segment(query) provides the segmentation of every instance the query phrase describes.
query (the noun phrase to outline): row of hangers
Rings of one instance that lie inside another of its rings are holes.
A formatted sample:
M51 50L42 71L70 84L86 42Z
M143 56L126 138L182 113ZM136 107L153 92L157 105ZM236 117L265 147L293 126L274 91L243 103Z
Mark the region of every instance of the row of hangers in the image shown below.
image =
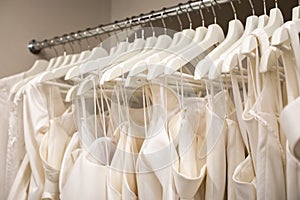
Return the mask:
M242 23L238 18L236 10L233 1L229 2L233 12L234 19L229 22L228 27L228 32L225 38L222 28L217 23L217 17L214 8L213 2L218 2L211 0L211 8L215 22L207 27L204 26L205 22L201 8L201 4L206 7L203 1L199 1L199 13L202 21L202 25L194 30L192 28L192 21L188 11L191 6L185 8L190 27L173 34L173 38L166 34L165 13L161 12L161 19L165 33L156 37L151 17L149 17L149 23L153 31L153 35L145 39L143 35L138 39L136 34L133 43L128 43L128 36L126 41L118 41L118 44L107 52L101 45L94 48L90 51L84 51L79 54L64 55L53 58L48 61L42 60L37 60L31 69L25 73L25 79L12 87L10 97L12 98L15 94L23 85L34 77L38 77L38 82L46 84L54 84L64 88L69 89L67 94L66 101L71 101L74 97L82 95L93 87L96 80L100 86L124 76L128 72L125 87L135 83L136 78L145 76L142 72L149 70L145 77L149 80L153 80L161 75L176 76L174 77L183 76L178 70L202 54L204 58L198 62L195 67L194 75L183 74L188 80L202 80L203 78L214 79L230 72L238 65L238 58L249 56L253 56L253 51L257 48L258 44L254 36L249 33L257 29L262 29L266 32L268 39L272 38L271 44L277 46L290 39L284 29L279 29L284 23L283 16L275 0L275 8L270 9L270 15L266 15L266 1L264 0L264 14L260 16L256 16L254 7L252 1L248 0L252 10L252 15L246 18L245 30ZM273 62L275 61L266 57L260 71L264 73ZM297 21L300 17L300 1L298 6L293 9L293 17L292 21ZM65 83L52 81L61 78L68 80L75 80L78 84L71 86ZM269 49L266 54L271 58L273 51ZM176 16L181 27L182 23L179 16ZM207 50L214 48L211 52L206 55ZM178 11L185 9L179 6ZM131 25L129 20L128 29Z

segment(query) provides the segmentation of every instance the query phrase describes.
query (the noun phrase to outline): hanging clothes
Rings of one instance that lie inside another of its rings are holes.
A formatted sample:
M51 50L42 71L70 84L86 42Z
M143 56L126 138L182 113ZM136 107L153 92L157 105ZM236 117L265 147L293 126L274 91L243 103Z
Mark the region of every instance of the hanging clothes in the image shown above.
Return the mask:
M107 52L103 47L97 47L89 52L62 56L51 61L44 72L27 78L23 72L0 80L0 109L2 113L0 123L1 146L0 157L3 161L0 165L0 199L19 200L60 199L65 200L98 199L119 200L156 199L160 200L237 199L300 199L300 142L298 123L300 108L300 74L297 54L300 50L300 42L291 37L291 33L298 35L300 24L296 21L282 25L282 15L277 7L271 10L269 22L266 26L254 15L247 19L245 31L237 18L229 23L229 32L224 41L224 33L219 25L202 26L193 30L191 15L187 15L191 28L182 30L172 36L168 36L163 18L164 34L157 37L152 26L152 37L146 37L146 28L142 26L140 39L136 30L132 43L129 36ZM236 16L233 3L230 3ZM190 1L187 6L194 7ZM275 43L282 40L282 44Z

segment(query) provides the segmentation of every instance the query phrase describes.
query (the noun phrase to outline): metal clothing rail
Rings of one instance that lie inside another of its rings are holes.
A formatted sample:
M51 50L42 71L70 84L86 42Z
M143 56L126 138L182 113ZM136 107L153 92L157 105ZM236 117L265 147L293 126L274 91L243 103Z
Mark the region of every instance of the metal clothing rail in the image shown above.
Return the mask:
M144 24L150 21L160 19L171 16L175 16L179 14L187 12L191 12L197 9L201 9L206 8L220 4L229 3L233 1L239 1L237 0L199 0L197 1L192 1L167 8L165 8L145 14L140 14L139 16L135 16L111 23L103 25L98 26L93 28L88 28L84 30L80 30L74 33L65 34L61 36L54 37L50 39L46 39L42 41L32 40L29 42L28 47L31 53L36 54L40 53L42 49L64 44L79 40L80 40L115 31L122 30L128 27L128 23L130 27L137 26Z

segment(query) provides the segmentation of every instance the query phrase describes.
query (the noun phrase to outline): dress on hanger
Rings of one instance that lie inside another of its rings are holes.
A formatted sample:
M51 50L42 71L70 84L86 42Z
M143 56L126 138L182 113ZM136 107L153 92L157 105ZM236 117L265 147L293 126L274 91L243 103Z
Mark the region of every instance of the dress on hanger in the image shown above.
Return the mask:
M233 173L232 178L235 190L235 199L256 199L256 180L254 164L254 156L256 153L254 149L257 145L257 123L254 117L248 114L249 109L250 110L251 106L255 100L254 91L254 84L252 76L252 68L251 61L247 60L250 65L251 65L248 69L248 74L251 76L248 76L248 97L244 94L245 108L243 111L243 104L236 76L232 74L231 76L233 87L233 93L239 127L241 132L242 138L248 154L246 158L239 163L236 167ZM245 87L243 87L244 92L245 92Z
M0 108L1 112L0 127L0 135L1 139L0 146L0 157L1 161L0 166L0 199L5 199L9 188L7 188L5 184L6 180L6 173L5 175L6 169L6 161L7 151L8 139L9 121L9 117L11 112L12 102L8 100L9 96L11 87L15 84L20 81L24 78L24 73L20 73L15 75L14 75L0 79Z
M280 133L280 128L278 124L278 116L282 109L282 98L279 74L278 69L272 71L264 72L261 77L257 76L256 84L258 85L258 95L254 104L249 112L255 117L258 122L258 132L257 149L252 149L256 152L257 158L256 156L257 199L286 199L285 168L286 163L285 158L285 150L282 145L281 138L286 138L281 131ZM268 44L268 40L263 42L264 38L268 38L266 34L263 30L255 32L255 34L260 46L260 51L264 52L264 44ZM259 71L259 68L255 69Z
M200 159L200 152L202 147L205 142L206 124L205 125L206 119L206 106L207 102L206 98L193 98L184 98L184 107L182 111L178 113L170 120L169 125L169 130L170 140L173 141L175 147L177 151L179 157L177 161L173 164L173 171L174 183L176 188L177 198L184 199L197 199L196 196L201 187L205 187L206 169L206 161L205 157ZM201 197L204 199L205 193L199 191Z
M232 117L234 109L233 103L231 101L227 91L221 91L215 95L208 101L207 108L207 113L206 124L207 128L206 139L206 148L205 153L201 152L202 155L206 155L207 168L206 189L206 193L205 195L206 199L223 199L225 198L227 166L226 143L227 132L226 117ZM235 128L233 125L229 128ZM234 131L233 129L228 131Z
M42 139L44 135L49 129L49 125L50 119L58 116L62 115L65 110L65 108L60 92L59 88L55 87L56 86L41 85L37 83L37 77L28 82L25 89L24 94L24 108L23 112L24 132L26 150L29 158L30 165L32 172L28 194L28 199L41 199L45 180L44 172L43 168L42 161L39 155L39 147Z
M236 77L232 77L234 87L233 92L234 96L234 100L237 107L237 114L239 118L238 122L241 129L242 134L244 143L246 147L248 155L245 160L240 163L234 171L233 178L236 190L235 191L237 199L241 199L245 198L252 199L256 199L257 194L256 187L256 171L258 136L258 122L256 118L251 111L256 101L257 97L261 91L261 76L259 73L260 61L260 57L259 52L261 52L258 44L255 50L255 57L251 57L247 58L240 64L247 64L248 80L248 84L247 97L244 93L244 103L242 102L240 92L237 85L237 81ZM252 32L253 36L258 36ZM259 41L259 37L257 40Z
M165 86L157 83L151 83L149 87L151 92L152 102L151 118L145 134L145 139L143 143L137 159L136 170L137 175L138 195L139 199L174 199L176 194L173 178L172 169L172 165L178 158L173 142L169 138L167 126L170 117L177 113L179 108L179 103L177 95ZM148 189L150 186L151 190Z
M112 138L105 137L103 130L98 128L104 125L97 126L99 133L102 137L96 138L90 129L94 120L93 116L98 118L98 116L91 115L85 120L81 120L82 116L76 116L80 121L78 129L81 133L76 134L76 138L71 140L70 144L67 149L62 164L62 169L61 174L62 184L60 184L60 199L73 199L75 200L88 199L94 200L99 199L108 199L107 182L107 178L109 170L109 165L114 154L116 144ZM114 131L117 132L121 130L117 129ZM81 145L79 146L79 141Z
M299 129L297 125L299 117L300 99L299 95L300 93L300 84L299 73L295 62L294 53L292 48L288 49L282 49L281 51L282 59L286 76L286 83L287 91L288 103L283 110L280 115L280 123L283 130L286 134L287 139L286 144L286 175L287 199L300 199L300 193L299 189L300 185L300 164L299 151L298 153L295 146L299 133Z
M70 112L68 108L65 113L61 116L50 120L49 130L44 136L41 142L39 151L41 159L42 159L45 177L45 183L43 192L42 199L52 199L54 200L59 199L59 184L58 186L59 179L59 175L62 161L65 150L72 136L75 131L75 126L73 116L73 112Z
M12 185L13 184L19 169L26 153L24 137L23 118L23 88L16 93L12 103L13 103L11 112L9 117L9 121L8 140L7 148L6 167L6 177L5 184L6 189L6 194L7 196L9 192Z
M282 147L280 139L280 129L278 125L277 117L282 108L280 101L281 97L279 90L281 90L279 83L279 76L276 71L271 72L267 72L264 74L263 89L261 93L258 97L253 109L258 120L258 133L257 166L257 199L286 199L285 182L285 159L284 150Z

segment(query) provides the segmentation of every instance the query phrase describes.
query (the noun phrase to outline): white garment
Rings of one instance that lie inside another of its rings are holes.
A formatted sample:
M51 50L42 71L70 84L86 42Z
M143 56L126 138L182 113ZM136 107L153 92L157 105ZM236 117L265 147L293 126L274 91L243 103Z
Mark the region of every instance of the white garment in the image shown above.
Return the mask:
M239 200L248 199L256 199L256 181L253 157L250 156L255 154L250 153L245 160L241 161L237 166L233 173L232 178L234 186L235 194L235 198ZM247 138L252 137L252 141L256 141L254 129L256 131L255 127L257 127L255 119L251 115L246 122L244 117L245 112L243 112L243 106L239 90L237 83L237 78L232 74L232 78L233 90L234 100L236 108L238 122L240 129L242 138L247 151L249 153L252 146L254 145ZM246 108L250 106L251 101L248 100L246 103ZM248 92L253 91L251 86ZM246 94L243 98L245 99ZM251 95L249 99L251 100Z
M60 177L60 198L68 200L71 199L77 200L86 199L96 200L99 199L107 199L107 178L109 170L109 164L114 153L115 149L115 145L111 139L103 137L98 138L88 147L80 149L79 146L79 141L82 142L79 134L75 134L71 140L69 145L66 150L64 158L62 163L62 167ZM90 135L89 130L85 128L86 134ZM120 130L117 128L116 132Z
M298 124L300 103L300 99L299 94L300 94L299 85L300 84L299 73L296 66L293 50L284 49L281 51L282 59L286 76L286 85L288 101L288 104L280 114L280 124L282 128L286 134L287 139L286 146L286 174L287 200L293 200L300 199L300 168L299 149L300 145L299 140L299 128Z
M87 199L91 200L106 199L106 182L108 171L107 166L100 165L95 163L90 160L89 153L84 150L82 152L76 160L74 166L70 170L69 175L65 181L64 185L62 187L60 197L63 200L70 200L68 199L77 200Z
M226 185L227 193L227 199L233 200L236 199L236 186L233 179L234 172L236 168L245 158L245 148L240 131L237 121L235 112L233 112L229 114L228 118L226 118L226 130L227 128L226 135L226 155L227 163L226 161L227 171L227 187Z
M28 196L28 200L34 200L41 199L45 180L42 163L42 161L39 155L39 149L40 143L42 138L49 128L49 121L52 117L56 117L61 115L65 110L62 98L61 98L59 89L53 86L43 85L38 84L36 78L27 83L26 86L24 96L24 108L23 112L24 132L26 150L29 158L30 165L32 172L29 189Z
M257 179L257 199L276 199L281 200L286 199L285 178L285 151L282 147L280 139L280 134L278 124L277 115L281 110L282 106L279 99L282 99L281 94L277 91L281 89L278 82L279 78L277 72L273 71L274 72L266 72L264 75L263 88L253 108L253 113L258 120L259 127L258 132L257 161L257 171L256 175Z
M145 134L146 136L137 159L136 167L138 191L138 198L147 200L158 199L174 199L176 195L176 191L173 180L172 165L178 158L173 142L174 141L170 141L169 135L167 129L168 120L178 111L179 105L177 96L173 91L162 85L151 83L150 88L152 96L152 110L150 123L147 128L148 128ZM151 187L151 190L147 189Z
M205 182L206 172L206 158L199 158L200 150L203 145L205 141L206 125L205 126L206 108L207 99L197 98L185 98L184 101L185 106L182 111L178 113L170 120L169 127L169 131L170 139L174 144L177 150L179 157L178 161L173 164L173 173L177 196L181 199L196 199L196 195L200 187L204 186ZM204 192L203 194L200 196L204 196Z
M24 137L23 118L23 89L22 87L15 95L13 102L12 110L10 114L9 120L8 141L7 147L6 170L6 178L5 183L6 189L6 193L7 195L16 177L17 173L26 153Z
M68 111L60 117L55 118L50 120L50 127L48 132L44 136L41 142L39 152L43 163L45 178L45 183L44 190L42 195L42 199L52 199L54 200L59 199L59 184L58 186L59 178L59 174L63 157L65 152L65 148L66 148L72 136L75 131L75 126L73 118L73 112L69 112Z
M9 117L11 112L12 102L8 99L11 87L15 84L20 81L24 78L24 73L20 73L15 75L0 79L0 109L1 113L0 120L0 157L1 160L0 165L0 199L2 200L6 199L7 191L8 193L9 188L7 188L5 184L6 180L6 173L5 175L6 169L6 165L7 147L8 139L9 121Z
M13 184L8 194L7 200L27 200L28 198L28 189L30 181L31 171L29 163L29 159L27 153L24 157L24 158L15 179Z
M287 199L299 199L300 197L300 189L299 191L300 183L300 160L297 155L295 155L293 147L289 144L289 140L287 140L286 149L286 154L287 164L286 168L287 174L286 173L287 187ZM297 125L299 117L300 99L300 97L299 97L287 105L284 109L280 116L280 120L282 128L287 134L287 138L299 138L298 126Z
M207 170L206 185L206 193L205 195L206 199L224 199L225 195L226 183L226 172L227 174L226 165L226 135L227 129L226 124L225 117L230 115L233 111L233 105L226 91L222 91L217 94L208 102L207 107L206 128L207 126L206 139ZM204 151L200 154L204 155Z
M65 185L71 171L78 157L81 153L80 141L78 132L74 133L65 151L61 166L61 168L59 176L59 190L60 192L64 189L63 188Z

